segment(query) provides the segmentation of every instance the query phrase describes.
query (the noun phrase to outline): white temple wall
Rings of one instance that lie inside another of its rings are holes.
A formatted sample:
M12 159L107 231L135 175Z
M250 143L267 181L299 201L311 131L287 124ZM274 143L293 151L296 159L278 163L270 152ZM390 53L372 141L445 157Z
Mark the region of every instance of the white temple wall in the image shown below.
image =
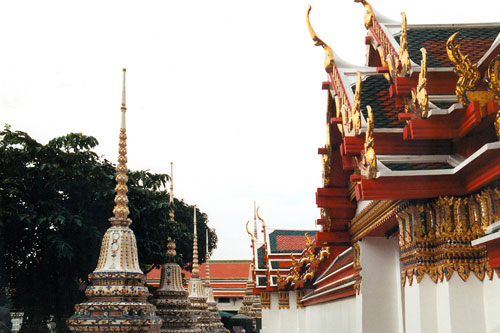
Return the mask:
M308 306L304 308L305 314L305 330L301 330L300 332L311 333L356 333L356 300L354 296L337 300L331 302Z
M500 333L500 317L499 313L500 305L500 280L495 273L492 281L485 277L483 284L484 307L485 311L486 332L491 333Z
M278 292L270 292L271 304L271 309L262 309L262 333L275 333L282 332L280 329L280 321L281 323L279 312L284 310L278 310Z
M500 282L490 281L486 278L484 282L480 281L472 273L465 283L455 272L449 281L444 281L436 284L426 274L419 284L415 278L411 287L407 281L404 289L406 333L418 333L437 332L444 333L491 332L495 325L499 327L497 332L500 332L500 319L498 314L500 291L496 288L500 287ZM488 322L488 331L486 329Z
M445 281L437 284L437 307L438 331L443 333L450 332L456 333L479 332L486 332L483 292L483 282L478 279L471 273L466 283L461 279L456 272L455 272L449 281Z
M438 332L436 293L436 284L431 280L429 276L425 275L421 282L417 283L416 278L410 287L408 281L405 285L404 290L404 299L405 321L406 333L434 332Z
M307 325L308 323L306 321L306 307L297 309L297 313L298 327L299 328L298 332L303 333L303 332L307 332Z
M403 332L402 303L400 278L399 255L399 247L396 238L388 239L381 237L367 237L359 242L360 250L360 262L362 269L361 274L362 278L360 295L356 296L358 312L360 310L361 324L358 328L357 332L382 333Z
M294 291L288 291L289 297L289 309L279 309L280 332L291 332L289 333L299 332L298 317L297 318L298 312L296 306L296 299Z

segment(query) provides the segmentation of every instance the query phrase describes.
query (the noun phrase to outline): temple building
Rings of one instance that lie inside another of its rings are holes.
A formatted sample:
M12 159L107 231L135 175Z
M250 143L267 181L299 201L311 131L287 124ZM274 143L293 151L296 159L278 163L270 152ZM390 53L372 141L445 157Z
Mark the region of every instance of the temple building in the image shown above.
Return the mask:
M135 235L129 227L132 222L128 217L129 213L127 191L127 174L126 126L125 119L126 111L125 88L125 69L123 69L123 84L121 114L121 120L118 164L116 168L116 187L115 206L113 210L114 216L109 219L111 226L103 237L100 253L96 269L89 276L90 284L86 289L85 293L88 298L86 302L75 305L75 314L66 321L71 332L160 332L161 320L155 313L155 306L146 301L150 294L146 285L146 276L139 267Z
M497 222L500 218L500 41L500 23L424 25L408 24L404 12L400 22L391 21L378 14L366 0L354 0L364 5L367 53L365 66L352 65L340 59L331 47L318 37L311 24L309 7L306 19L314 44L324 49L327 80L321 84L328 97L325 114L327 138L325 145L318 150L323 162L323 186L317 189L316 201L321 217L315 221L321 230L303 237L307 243L294 255L282 260L273 258L272 232L260 248L252 237L257 259L254 292L261 296L263 332L496 332L500 326L500 239Z

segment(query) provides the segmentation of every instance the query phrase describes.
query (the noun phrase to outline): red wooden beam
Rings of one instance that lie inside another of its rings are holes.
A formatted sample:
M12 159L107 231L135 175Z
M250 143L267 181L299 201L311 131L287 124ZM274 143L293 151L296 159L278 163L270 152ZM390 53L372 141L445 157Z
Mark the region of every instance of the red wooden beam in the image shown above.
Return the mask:
M417 140L419 141L404 140L402 133L374 133L375 145L376 154L391 155L405 155L409 154L428 155L437 154L448 155L453 154L452 143L450 140ZM359 155L364 148L365 136L349 137L346 136L340 148L342 153L345 155Z
M414 119L409 121L409 124L405 126L403 136L405 140L440 139L458 139L463 137L472 131L477 126L481 123L483 116L486 116L486 110L481 109L479 102L472 102L467 108L460 110L455 110L452 114L436 116L426 119Z
M388 176L375 179L363 179L355 186L356 200L381 200L386 199L399 200L408 199L431 198L439 196L450 195L456 196L469 194L486 186L500 178L500 149L491 149L482 154L463 168L457 174L447 175L400 176Z
M337 244L343 245L345 244L349 244L350 246L350 236L348 232L316 232L315 237L316 244L319 246L323 246Z

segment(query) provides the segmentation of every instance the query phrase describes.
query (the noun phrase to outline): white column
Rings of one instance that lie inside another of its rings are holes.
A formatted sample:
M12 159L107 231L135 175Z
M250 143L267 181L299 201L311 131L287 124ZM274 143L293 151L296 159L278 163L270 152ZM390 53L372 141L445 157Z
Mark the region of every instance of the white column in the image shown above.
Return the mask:
M500 332L500 318L499 314L500 304L500 280L495 273L492 281L487 278L489 277L485 277L483 284L484 305L486 326L486 332L492 333L496 332Z
M450 280L437 284L437 308L438 330L441 333L451 332L456 333L479 332L486 332L484 304L483 297L483 282L476 278L472 272L467 281L465 283L455 271Z
M438 332L436 293L436 284L426 275L419 284L417 282L415 277L411 287L408 282L408 280L404 288L405 320L406 333Z
M360 295L356 297L356 309L360 317L356 331L366 333L386 333L399 332L402 328L402 304L400 288L401 288L399 269L399 248L397 243L397 239L388 239L381 237L367 237L359 242L360 248L360 261L362 269L361 274L362 278Z

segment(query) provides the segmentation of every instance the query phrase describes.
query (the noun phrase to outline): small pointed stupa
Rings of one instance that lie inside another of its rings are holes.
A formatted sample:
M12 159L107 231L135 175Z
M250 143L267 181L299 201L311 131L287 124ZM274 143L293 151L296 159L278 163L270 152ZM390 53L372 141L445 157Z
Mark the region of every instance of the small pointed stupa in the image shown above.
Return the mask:
M197 316L197 327L203 332L213 332L213 327L211 323L210 314L208 310L207 300L202 283L199 276L198 249L197 236L196 205L194 208L194 217L193 221L194 227L193 252L193 265L191 277L188 286L189 298L192 310L194 310Z
M155 306L147 302L147 298L150 294L145 284L146 278L139 266L135 235L129 227L132 221L128 218L129 210L128 206L127 187L126 127L125 120L126 109L125 94L125 69L123 69L123 84L121 114L121 121L118 164L116 168L116 187L115 206L113 210L114 216L109 219L111 226L106 232L103 238L97 266L93 273L89 275L90 284L85 291L88 301L75 305L75 314L66 321L71 331L80 332L160 332L161 320L155 313Z
M249 270L249 277L247 281L247 286L245 291L245 295L242 302L243 303L238 312L239 314L243 314L253 318L254 320L257 318L261 318L261 312L260 295L253 295L253 290L255 286L253 279L253 264L251 264Z
M214 298L213 289L211 288L210 277L209 253L208 250L209 246L208 237L208 227L206 230L206 262L205 266L206 270L205 281L205 295L207 298L208 311L210 312L211 323L215 332L225 332L226 330L223 325L221 319L218 308L217 307L217 303Z
M160 284L151 301L157 308L157 314L162 318L163 322L161 329L161 333L197 333L201 331L196 327L196 318L191 308L188 298L188 292L184 289L182 281L181 269L174 259L176 255L175 244L175 240L168 238L167 253L169 257L169 261L161 266L161 271ZM171 163L170 207L169 212L170 222L174 223L173 180L173 163Z

